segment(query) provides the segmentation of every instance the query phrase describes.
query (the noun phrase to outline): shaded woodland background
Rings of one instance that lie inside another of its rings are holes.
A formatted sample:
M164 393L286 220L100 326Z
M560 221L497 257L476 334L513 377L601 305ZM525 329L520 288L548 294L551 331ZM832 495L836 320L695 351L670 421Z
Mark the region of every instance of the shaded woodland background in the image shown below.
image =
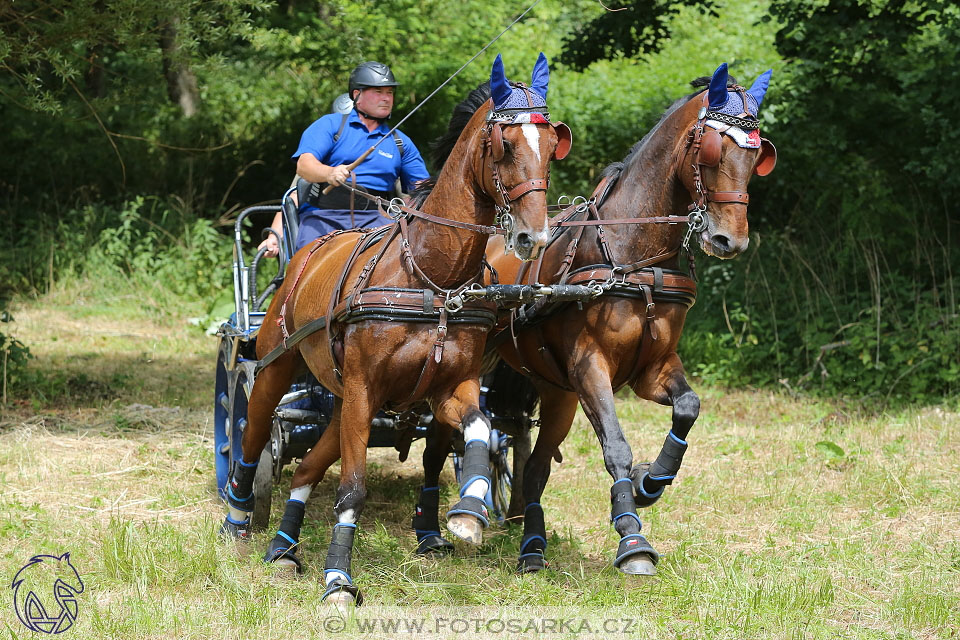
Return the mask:
M960 8L946 0L607 1L611 13L595 0L546 0L403 126L423 151L444 130L452 107L487 76L494 55L503 52L509 77L524 79L540 49L551 59L550 113L572 126L575 142L572 156L554 166L552 196L588 194L604 165L623 157L673 100L691 91L687 83L725 61L745 84L770 67L774 78L760 114L763 131L779 148L779 164L772 176L751 182L749 252L729 263L699 256L700 294L682 340L682 356L690 372L713 384L772 386L851 399L868 407L954 398L960 386L960 313L958 306L960 172L952 152L958 148ZM93 300L127 298L137 310L179 321L187 315L216 320L231 303L229 234L233 217L246 205L278 200L295 170L289 158L303 129L343 91L352 66L368 58L390 63L401 82L393 121L397 121L529 5L517 1L348 0L151 0L0 1L0 311L0 321L9 321L8 305L16 296L72 295ZM27 396L43 374L25 366L30 350L0 323L4 388Z

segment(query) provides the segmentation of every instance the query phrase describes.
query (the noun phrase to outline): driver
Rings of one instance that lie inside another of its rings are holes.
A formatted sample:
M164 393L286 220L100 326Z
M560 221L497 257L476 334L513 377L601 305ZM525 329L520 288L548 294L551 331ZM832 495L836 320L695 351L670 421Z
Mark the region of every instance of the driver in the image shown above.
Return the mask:
M297 250L314 240L336 230L377 227L393 221L380 215L375 202L361 196L355 196L351 213L350 190L340 185L348 183L350 174L347 166L391 131L386 123L392 111L397 83L389 67L379 62L369 61L358 65L350 75L348 86L352 107L348 113L323 115L303 132L298 148L291 158L297 161L297 174L310 182L325 183L336 187L329 193L299 204L299 229L296 245ZM395 197L394 186L398 179L403 192L412 190L416 183L429 177L421 154L410 138L397 130L354 169L358 188L384 198ZM277 235L271 234L259 246L267 248L267 257L278 255ZM282 231L279 213L271 226L281 235Z

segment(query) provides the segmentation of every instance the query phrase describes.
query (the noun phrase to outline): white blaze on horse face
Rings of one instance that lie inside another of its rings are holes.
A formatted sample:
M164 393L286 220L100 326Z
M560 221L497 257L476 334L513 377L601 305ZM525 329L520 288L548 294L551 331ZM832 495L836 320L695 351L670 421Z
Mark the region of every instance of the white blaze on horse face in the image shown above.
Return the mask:
M538 161L541 161L539 138L539 132L537 126L534 124L522 124L521 127L522 132L527 142L535 153Z

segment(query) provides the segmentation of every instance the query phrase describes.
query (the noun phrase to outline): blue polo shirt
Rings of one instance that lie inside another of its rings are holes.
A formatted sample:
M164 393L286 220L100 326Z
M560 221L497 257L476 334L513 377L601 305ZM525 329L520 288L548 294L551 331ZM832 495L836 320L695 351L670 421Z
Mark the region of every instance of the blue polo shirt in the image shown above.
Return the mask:
M292 157L295 161L304 153L309 153L325 165L334 166L351 163L390 131L390 127L382 122L373 132L369 132L354 109L349 115L339 139L334 143L334 137L343 119L340 114L327 114L315 121L304 131L298 148ZM414 183L429 177L425 164L417 148L409 137L397 131L403 143L402 156L392 135L378 145L376 150L354 169L359 184L367 188L380 191L390 191L399 175L404 192L412 190Z

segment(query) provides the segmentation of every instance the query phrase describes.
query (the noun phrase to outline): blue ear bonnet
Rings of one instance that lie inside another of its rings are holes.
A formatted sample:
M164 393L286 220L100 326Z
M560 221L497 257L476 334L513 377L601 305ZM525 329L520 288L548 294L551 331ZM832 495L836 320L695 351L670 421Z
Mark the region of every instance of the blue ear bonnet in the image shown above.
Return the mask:
M749 109L745 108L742 97L738 92L728 90L727 84L728 76L727 64L723 63L717 69L711 78L708 89L709 111L716 113L720 113L733 116L746 112L756 116L768 88L772 70L768 70L759 76L745 93Z
M526 109L531 107L538 108L546 108L546 100L536 92L531 90L530 93L531 100L529 106L528 104L526 91L518 87L512 87L510 94L506 99L494 105L495 110L499 111L507 109Z
M494 110L499 111L507 109L527 109L534 108L545 109L549 77L548 63L544 54L540 53L532 73L531 84L526 91L515 83L511 83L506 79L503 67L502 57L498 55L493 63L490 80L491 91L494 103ZM527 92L529 92L530 100L528 104Z
M733 116L737 116L744 112L749 111L750 114L757 116L759 105L755 99L748 94L747 99L750 107L749 110L743 108L743 103L740 94L730 90L726 103L721 107L717 107L711 104L710 111L716 113L721 113Z

